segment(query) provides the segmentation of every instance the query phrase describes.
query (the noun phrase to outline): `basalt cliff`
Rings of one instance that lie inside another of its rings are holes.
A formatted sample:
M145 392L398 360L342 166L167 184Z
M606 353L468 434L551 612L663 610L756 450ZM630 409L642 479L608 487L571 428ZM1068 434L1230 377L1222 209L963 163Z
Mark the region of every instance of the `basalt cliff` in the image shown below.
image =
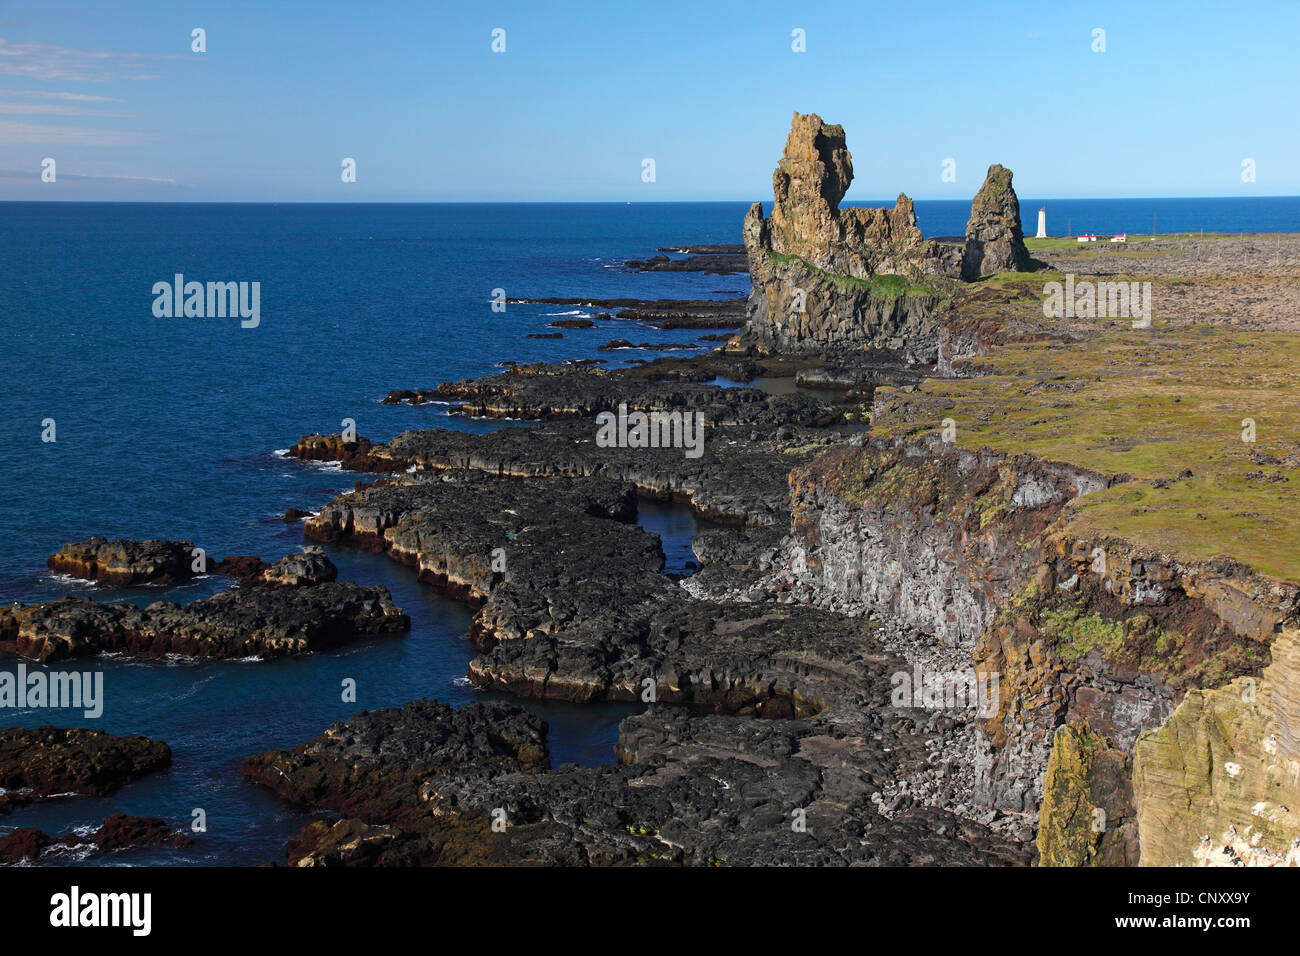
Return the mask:
M1287 490L1300 468L1300 379L1293 367L1300 342L1287 324L1300 275L1283 253L1260 264L1264 278L1217 258L1211 275L1178 236L1149 240L1151 248L1099 253L1048 240L1034 247L1047 261L1032 277L1015 272L1028 260L1018 226L1004 211L1014 202L1009 172L995 166L976 201L960 262L965 276L990 275L957 291L941 314L912 315L904 352L937 335L944 349L933 375L916 386L876 386L868 402L870 430L795 467L791 476L791 529L759 590L781 601L898 622L916 630L901 656L943 673L968 669L997 678L997 706L944 739L948 759L967 768L970 806L1033 821L1040 865L1300 866L1300 716L1295 699L1300 569L1290 545L1300 517ZM1104 279L1143 276L1159 288L1154 324L1107 316L1059 321L1042 313L1042 285L1070 272ZM901 780L895 790L925 804L948 805L954 775L948 770ZM862 342L886 328L857 290L836 300ZM804 322L802 344L845 364L844 333ZM773 253L758 247L755 302L767 301L757 286ZM1268 413L1272 428L1261 438L1254 417ZM1244 308L1246 289L1271 293ZM916 243L914 264L932 261Z
M866 355L888 354L931 375L919 383L880 383L862 395L869 431L796 466L790 476L791 531L748 596L885 620L912 629L908 643L890 647L908 661L946 674L967 669L997 680L997 706L946 735L947 768L901 780L891 792L926 805L952 806L954 787L975 819L982 812L1031 821L1041 865L1300 865L1300 712L1295 701L1300 568L1277 538L1300 519L1284 490L1300 464L1300 437L1287 410L1300 396L1291 313L1300 276L1281 249L1252 270L1212 253L1203 267L1178 237L1150 238L1141 249L1075 249L1071 240L1038 240L1029 257L1010 170L994 164L973 202L963 243L922 239L911 201L901 194L892 209L838 208L854 173L842 128L797 113L774 179L771 216L754 203L743 225L753 284L746 327L733 348L754 354L795 353L825 362L822 374L847 386ZM1159 290L1155 324L1105 314L1060 321L1044 314L1043 285L1071 273L1098 281L1147 279ZM1274 425L1263 447L1252 425L1266 409ZM1249 341L1224 330L1228 324L1253 330Z

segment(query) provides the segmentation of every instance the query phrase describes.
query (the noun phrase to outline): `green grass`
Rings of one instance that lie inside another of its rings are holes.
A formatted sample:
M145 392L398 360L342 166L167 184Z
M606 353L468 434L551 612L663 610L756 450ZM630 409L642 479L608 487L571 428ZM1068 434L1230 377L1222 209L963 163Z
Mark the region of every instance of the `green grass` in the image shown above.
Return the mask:
M943 298L951 295L951 290L927 283L915 282L903 275L889 274L878 274L866 280L825 270L815 266L798 256L787 255L768 249L767 254L774 262L784 265L796 264L842 288L866 292L882 298L927 297Z
M1081 251L1104 246L1112 251L1136 244L1145 244L1153 240L1181 242L1193 241L1203 238L1220 238L1231 234L1194 232L1190 233L1156 234L1134 233L1128 235L1127 243L1112 245L1109 241L1110 235L1097 234L1098 238L1095 242L1079 243L1076 236L1050 236L1042 239L1025 237L1025 244L1030 251L1064 249L1077 249Z
M1085 615L1076 608L1066 607L1043 610L1039 616L1039 630L1058 641L1057 649L1062 658L1071 663L1077 662L1095 650L1100 650L1104 656L1113 658L1123 651L1124 643L1124 630L1119 622L1105 619L1095 612Z
M1300 403L1300 336L1232 331L1205 327L1157 328L1109 331L1077 343L1044 342L1006 345L972 364L986 375L965 379L927 380L917 393L878 388L873 433L883 435L938 431L945 416L957 421L957 443L973 449L985 447L1011 454L1026 453L1132 479L1079 499L1074 520L1081 533L1116 536L1199 560L1226 553L1276 578L1300 583ZM1255 420L1255 443L1243 442L1243 418Z

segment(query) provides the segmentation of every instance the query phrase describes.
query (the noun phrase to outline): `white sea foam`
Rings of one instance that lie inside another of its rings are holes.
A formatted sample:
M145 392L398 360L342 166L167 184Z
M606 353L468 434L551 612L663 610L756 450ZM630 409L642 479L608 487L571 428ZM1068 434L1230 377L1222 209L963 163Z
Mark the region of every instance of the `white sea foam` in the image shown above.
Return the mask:
M167 665L176 665L195 664L203 662L204 658L193 655L188 655L172 652L170 652L162 656Z
M47 577L53 581L62 584L88 585L94 587L98 587L98 583L93 580L78 577L64 573L48 572Z
M197 694L202 687L216 678L217 674L212 674L197 681L193 684L183 693L166 697L164 699L170 702L177 702L186 700Z
M97 846L92 842L74 844L56 843L47 847L42 851L41 856L52 855L61 858L70 858L75 861L80 861L89 857L97 850Z

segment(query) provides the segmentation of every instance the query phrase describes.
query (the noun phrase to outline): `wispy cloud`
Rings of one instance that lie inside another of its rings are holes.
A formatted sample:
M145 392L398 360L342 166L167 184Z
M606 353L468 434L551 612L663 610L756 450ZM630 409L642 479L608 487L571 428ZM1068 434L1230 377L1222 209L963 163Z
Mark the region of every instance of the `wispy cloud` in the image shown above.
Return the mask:
M0 89L0 96L7 96L31 98L54 99L65 101L86 102L121 102L119 98L63 91Z
M101 110L93 107L72 106L60 103L28 103L0 101L0 115L78 116L90 116L110 118L118 118L131 117L137 114Z
M0 141L9 144L34 144L100 146L128 146L155 142L161 137L155 132L102 129L78 126L49 125L12 120L0 119Z
M75 82L105 82L121 79L147 80L157 78L157 74L139 72L141 67L153 64L160 60L182 59L182 54L161 54L151 53L83 50L35 41L10 42L0 37L0 74L26 77L42 80L57 80Z
M178 182L173 178L130 175L87 175L67 173L60 169L58 176L58 181L77 181L111 183L116 182L136 182L174 185ZM0 183L29 183L40 179L40 171L0 170Z

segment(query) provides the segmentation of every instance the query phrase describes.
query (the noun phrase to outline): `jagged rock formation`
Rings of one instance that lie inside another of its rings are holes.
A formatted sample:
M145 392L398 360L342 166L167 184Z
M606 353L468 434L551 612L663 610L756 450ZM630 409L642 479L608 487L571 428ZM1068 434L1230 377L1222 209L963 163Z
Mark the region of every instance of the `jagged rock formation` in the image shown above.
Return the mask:
M901 619L933 634L979 672L1000 675L1000 700L967 758L977 767L976 801L1009 813L1034 814L1039 820L1038 848L1044 865L1193 864L1201 837L1235 825L1258 865L1285 861L1293 839L1300 837L1300 817L1285 808L1300 803L1294 668L1300 666L1293 639L1278 635L1300 608L1300 591L1224 557L1193 563L1113 538L1080 540L1068 524L1075 499L1115 484L1114 477L1039 459L945 446L933 432L833 449L792 474L793 532L772 564L769 592L840 611ZM1243 704L1243 685L1258 689L1258 703Z
M120 586L148 584L167 585L187 580L199 573L195 568L203 566L197 560L198 552L190 541L107 539L94 536L84 541L65 544L59 552L47 559L47 565L51 570L102 584ZM273 566L253 556L229 556L219 561L205 562L210 570L236 579L242 587L267 586L297 586L335 581L338 571L324 553L308 552L289 555ZM374 463L364 454L358 455L340 441L334 448L341 459L374 468ZM303 448L311 447L309 439L326 436L308 436L303 439ZM315 448L312 454L323 455L327 453ZM363 438L364 448L368 453L369 443ZM294 517L305 517L307 513L303 512Z
M773 175L774 202L770 219L761 219L761 204L755 204L747 214L745 232L746 248L753 254L755 238L778 255L800 258L812 267L864 280L878 274L954 274L952 248L924 240L917 226L912 201L901 193L893 210L838 207L854 176L842 126L825 124L817 114L795 114L783 155Z
M1085 470L955 448L933 434L908 443L885 440L837 448L792 474L793 535L803 554L802 562L818 578L820 599L828 608L853 610L869 607L907 624L932 630L941 640L970 649L998 611L1036 568L1035 558L1020 543L1038 537L1057 516L1064 500L1106 486L1107 478ZM989 512L971 506L980 501Z
M297 587L332 582L337 579L337 568L323 552L317 551L306 552L288 555L261 573L261 582L273 587Z
M1044 780L1038 844L1040 866L1121 866L1135 864L1139 859L1138 837L1132 797L1131 760L1127 752L1112 745L1106 737L1092 732L1086 724L1064 724L1057 732Z
M795 114L782 158L773 175L774 202L771 217L764 220L761 203L755 203L745 217L743 235L750 262L752 289L742 342L770 349L813 350L827 346L904 349L918 362L933 348L934 326L930 319L947 293L942 284L919 284L923 278L960 275L960 254L956 247L923 240L910 199L901 193L893 210L838 207L854 175L842 127L826 125L817 114ZM878 274L894 277L892 282L872 282Z
M321 434L311 434L302 437L287 453L288 457L309 461L340 461L345 469L363 471L382 471L387 465L382 461L376 461L370 454L372 446L370 440L362 437L349 441L340 434L325 435Z
M1031 259L1024 244L1018 199L1012 186L1012 171L998 164L990 166L984 183L974 198L966 232L966 243L962 263L962 277L970 282L983 276L1004 272L1028 270Z
M630 523L636 515L636 499L631 485L604 478L553 479L529 482L493 478L473 473L455 481L428 480L428 476L376 484L334 500L306 523L304 530L309 539L346 542L384 552L399 561L417 568L420 579L444 588L452 595L478 607L506 575L520 576L535 562L555 574L555 560L568 540L601 541L600 562L616 562L626 576L643 568L656 574L663 565L663 554L655 538ZM485 500L493 503L486 511L481 506ZM572 574L571 564L561 573Z
M826 432L800 428L778 428L774 439L763 443L754 429L739 426L705 427L703 455L688 459L679 448L602 448L595 443L596 427L589 422L541 423L526 429L504 429L481 435L442 429L413 430L400 433L387 444L374 446L371 458L381 472L413 470L439 472L474 470L498 476L541 478L556 476L613 478L632 483L648 497L686 502L704 518L726 524L770 525L787 521L788 509L784 493L789 467L806 457L811 450L832 440ZM307 522L307 534L314 535L325 523L324 512L319 521Z
M773 176L774 201L771 217L764 218L761 202L752 205L744 220L743 235L749 257L752 286L747 322L739 344L770 350L817 351L838 347L899 350L909 363L934 365L939 347L938 315L944 311L961 277L1028 267L1009 170L996 165L974 203L966 259L960 246L922 238L911 199L900 193L893 209L838 208L854 176L842 126L825 124L817 114L795 114L783 155Z
M306 827L287 849L289 863L308 866L482 859L531 859L548 862L831 863L1030 862L1032 833L1020 823L993 828L943 806L918 804L893 781L934 773L933 737L951 721L948 713L890 707L891 678L901 667L870 624L813 609L701 598L663 574L659 543L630 520L637 490L687 501L734 526L713 529L696 550L706 567L696 575L721 591L750 581L789 519L787 473L831 438L825 431L790 427L763 441L749 428L711 428L704 456L690 460L671 450L595 448L590 423L552 423L482 435L435 430L405 433L370 454L417 470L341 496L305 524L308 536L380 549L479 607L470 634L482 653L468 668L472 682L522 696L579 701L640 700L649 682L658 708L622 726L619 767L530 773L481 771L472 757L423 778L414 794L398 764L368 776L368 794L402 791L400 818L387 797L333 795L317 786L321 776L276 759L252 775L289 797L345 816ZM347 773L376 759L357 752L330 757ZM486 818L499 807L509 818L506 834L490 834ZM790 825L792 812L808 811L807 839Z
M544 724L515 705L475 703L456 709L428 700L357 715L290 751L268 751L245 760L244 775L297 805L338 813L344 819L309 823L287 847L287 863L296 866L533 863L584 865L677 863L699 865L932 864L997 865L1030 863L1032 850L941 810L901 805L878 809L869 795L903 763L921 758L918 736L905 722L881 714L844 713L835 721L697 716L682 708L653 706L621 723L617 766L549 768ZM871 696L887 693L888 680L877 665L866 675ZM806 815L806 828L791 823Z
M428 397L452 403L448 413L491 418L557 419L591 417L603 411L616 411L621 404L629 411L698 411L709 425L740 424L771 428L792 425L821 426L833 423L839 417L829 403L804 395L770 396L756 389L724 388L715 385L641 380L629 370L608 371L578 366L516 366L495 375L440 384Z

